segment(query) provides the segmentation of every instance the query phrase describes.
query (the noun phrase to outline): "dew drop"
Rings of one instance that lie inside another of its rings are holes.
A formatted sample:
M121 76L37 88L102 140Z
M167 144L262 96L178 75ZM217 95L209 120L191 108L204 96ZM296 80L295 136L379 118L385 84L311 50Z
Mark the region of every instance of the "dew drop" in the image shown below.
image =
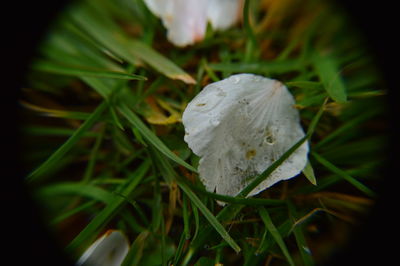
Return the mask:
M311 254L311 250L306 246L302 246L303 249L306 253Z
M240 82L240 78L236 76L232 76L231 79L234 84L238 84Z
M266 144L271 145L273 145L275 142L274 138L272 137L274 136L268 135L270 136L266 136L264 140Z
M254 82L258 82L261 81L261 77L257 76L253 76L255 77L252 77L252 79Z
M214 117L210 119L210 124L214 126L218 126L220 124L220 120L218 118Z
M219 87L215 87L216 89L217 94L216 95L220 97L225 97L226 96L226 92L221 88Z

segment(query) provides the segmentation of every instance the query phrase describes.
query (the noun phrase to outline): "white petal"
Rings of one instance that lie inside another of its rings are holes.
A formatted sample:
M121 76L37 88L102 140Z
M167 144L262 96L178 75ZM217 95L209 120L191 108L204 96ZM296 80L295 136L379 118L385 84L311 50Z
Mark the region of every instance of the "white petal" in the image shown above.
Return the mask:
M209 3L207 13L208 19L215 30L216 29L225 30L237 22L241 15L241 11L243 6L243 0L209 0Z
M239 74L208 85L189 103L183 114L182 120L186 131L184 139L195 154L201 157L199 164L200 178L208 191L215 191L220 194L235 196L250 182L249 178L261 173L266 169L295 143L305 135L300 125L299 111L293 107L295 102L293 97L284 85L278 81L251 74ZM296 176L306 166L308 150L308 142L304 144L265 180L248 195L254 195L280 181Z
M243 0L144 0L150 10L161 19L168 32L167 36L170 41L177 46L184 46L193 44L203 39L204 37L207 25L207 21L210 21L214 29L224 30L236 23L240 17L243 6Z
M120 266L127 254L129 249L129 244L127 238L119 231L115 231L111 230L106 232L103 236L96 240L84 253L80 258L77 263L78 266Z
M162 19L163 24L168 29L167 37L172 43L178 46L184 46L192 44L204 38L207 24L207 12L208 0L145 0L145 2L151 11Z
M147 6L155 15L160 16L169 14L171 15L172 14L173 6L174 1L166 0L144 0L144 1Z

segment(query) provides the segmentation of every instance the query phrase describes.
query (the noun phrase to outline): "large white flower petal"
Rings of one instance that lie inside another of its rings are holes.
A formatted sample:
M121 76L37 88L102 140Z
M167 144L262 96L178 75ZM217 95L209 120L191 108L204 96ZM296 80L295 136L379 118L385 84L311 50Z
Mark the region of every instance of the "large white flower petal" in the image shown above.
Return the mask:
M239 74L208 85L189 103L183 114L182 120L185 127L185 140L194 153L201 157L199 164L200 178L208 191L215 191L220 194L233 196L238 194L244 187L250 183L250 178L264 171L287 150L305 135L300 125L300 120L298 110L294 108L295 101L293 97L284 85L278 81L251 74ZM305 143L293 154L262 183L250 192L249 196L256 194L279 181L288 179L297 175L306 166L308 150L308 143Z
M81 266L119 266L121 265L129 250L129 244L127 238L119 231L109 230L101 237L94 242L83 254L78 261L76 265Z

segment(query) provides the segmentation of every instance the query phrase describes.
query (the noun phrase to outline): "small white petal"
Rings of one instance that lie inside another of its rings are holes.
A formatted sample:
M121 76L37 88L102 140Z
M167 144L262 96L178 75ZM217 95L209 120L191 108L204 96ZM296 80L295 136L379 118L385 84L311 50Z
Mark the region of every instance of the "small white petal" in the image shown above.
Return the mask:
M209 3L207 13L208 19L215 30L224 30L230 27L237 22L239 17L241 16L241 12L243 5L243 0L209 0Z
M153 13L161 18L164 25L168 31L167 36L170 41L177 46L184 46L192 44L204 38L207 24L207 12L208 0L145 0L145 2Z
M144 0L145 3L150 10L156 15L160 17L160 16L169 15L167 14L172 15L174 3L174 1L166 0Z
M119 231L109 230L101 237L94 242L83 254L78 261L76 265L81 266L119 266L121 265L129 250L129 244L127 238Z
M163 24L168 31L167 36L170 42L177 46L186 46L202 40L205 34L208 20L214 28L223 30L233 25L240 17L242 6L242 0L144 0L149 9L162 20Z
M300 125L300 120L298 110L294 108L295 101L293 97L284 85L279 81L251 74L239 74L208 85L189 103L183 114L182 120L186 131L184 139L195 154L201 157L199 164L200 178L208 191L215 191L220 194L234 196L250 183L250 178L261 173L266 169L295 143L305 135ZM297 175L306 166L308 150L308 143L304 143L281 165L265 180L251 192L249 196L256 194L279 181L288 179Z

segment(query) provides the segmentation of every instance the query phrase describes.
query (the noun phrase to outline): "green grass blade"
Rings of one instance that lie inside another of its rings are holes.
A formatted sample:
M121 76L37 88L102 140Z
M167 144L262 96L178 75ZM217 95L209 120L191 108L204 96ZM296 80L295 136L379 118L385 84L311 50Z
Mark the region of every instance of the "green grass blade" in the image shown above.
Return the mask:
M311 121L307 131L307 134L311 136L314 132L317 125L324 111L325 106L328 100L328 98L326 98L315 116L313 118Z
M293 227L293 231L297 245L300 252L301 256L304 266L313 266L314 264L313 257L310 250L305 238L301 225ZM293 226L298 218L295 207L289 200L287 206L288 204L289 216Z
M340 72L338 68L334 59L328 56L324 56L319 54L315 55L313 62L315 69L325 89L331 98L335 101L341 103L346 102L347 98L346 88L344 83L340 76Z
M83 183L87 183L91 178L94 172L96 162L98 154L99 154L99 149L103 140L105 131L104 128L106 127L103 127L96 138L95 142L91 151L88 163L83 176L82 181Z
M86 120L90 117L90 113L83 112L69 111L56 109L52 109L38 106L24 101L25 100L20 100L19 102L23 107L34 111L40 113L40 115L50 117L69 119L82 120Z
M359 190L371 197L375 197L376 193L356 179L344 171L337 167L315 152L311 152L312 155L317 161L323 165L333 173L334 173L341 177L347 181Z
M88 33L105 47L121 58L134 65L136 65L140 59L142 60L163 74L172 79L176 79L184 81L184 82L194 84L195 80L174 63L141 41L131 39L126 36L117 25L116 25L107 17L100 16L94 10L87 7L81 7L83 8L75 9L70 13L73 19Z
M193 241L197 236L199 231L200 225L200 219L197 207L195 205L191 205L194 218L195 224L195 229L194 234L192 240Z
M97 202L96 200L92 200L88 202L82 204L77 207L70 210L65 211L61 214L52 219L50 223L52 225L56 225L66 219L78 213L95 205Z
M139 265L140 261L143 256L143 251L146 244L146 240L149 236L150 233L147 231L142 231L136 238L132 244L130 249L124 260L121 265L122 266L134 266Z
M192 185L189 182L188 185L195 191L210 197L211 198L224 202L234 204L240 204L254 206L260 205L265 206L276 206L284 204L286 202L283 200L274 199L254 198L241 198L230 196L210 192L204 189L197 186Z
M269 230L265 229L263 234L262 235L259 245L255 253L257 255L261 254L262 253L266 250L267 243L268 241L267 237L268 233L268 231Z
M105 203L109 203L113 200L115 196L106 190L102 189L102 188L87 184L66 182L68 183L59 183L52 185L47 186L39 190L38 193L41 197L53 197L59 195L63 195L68 194L81 196L97 200Z
M236 73L244 73L248 72L249 73L268 74L268 75L272 74L276 74L285 73L289 71L293 71L300 70L304 67L304 62L297 60L290 59L281 61L260 62L238 63L217 63L209 64L208 66L215 71L224 71Z
M182 195L183 202L182 217L183 215L184 231L185 237L186 239L190 239L191 236L190 231L190 227L188 207L188 203L187 199L185 195Z
M169 161L165 157L161 156L156 156L156 160L164 162L157 164L161 173L165 176L164 179L167 180L176 179L177 184L191 201L191 204L197 207L198 209L208 221L210 223L211 227L215 229L220 235L236 252L240 252L241 249L238 245L228 233L222 225L217 219L190 188L185 181L178 177L176 173L173 169Z
M302 171L303 173L310 182L311 183L314 185L317 185L317 183L314 172L313 168L309 160L308 160L306 165L305 167Z
M183 166L189 170L197 173L197 170L187 163L174 153L154 134L140 119L137 115L128 108L125 104L122 104L117 108L133 126L141 133L142 137L146 139L150 143L159 151L166 156L177 163Z
M259 213L267 229L271 234L282 251L283 254L287 260L289 264L289 265L293 266L295 265L293 260L283 240L281 235L273 223L267 211L264 207L260 207L259 209Z
M329 135L325 137L320 141L313 147L315 150L325 145L333 140L339 136L346 133L350 129L355 127L361 123L369 119L375 115L379 112L375 109L371 109L373 110L367 110L363 113L356 117L348 121L329 134Z
M126 184L122 191L116 194L121 194L121 197L116 197L99 213L91 221L69 244L66 248L66 252L70 253L76 250L77 252L80 247L82 251L83 248L93 241L99 231L106 226L109 221L115 216L122 207L127 202L125 198L129 198L132 192L139 184L147 172L150 167L150 160L145 160L127 179Z
M251 25L250 24L250 4L251 0L245 0L244 6L243 9L243 26L248 39L247 42L246 47L246 51L244 57L244 62L248 62L252 60L254 56L254 49L256 49L257 45L257 40Z
M252 182L243 189L238 195L238 197L245 197L255 188L263 181L277 168L296 150L311 136L307 134L293 145L289 150L284 153L284 154L262 173L258 176L254 178Z
M131 48L131 53L137 58L142 60L164 75L172 79L177 79L182 81L188 84L194 84L197 82L193 78L174 63L170 60L165 57L149 46L142 42L137 40L131 40L127 43Z
M184 245L186 241L185 233L182 233L179 241L178 246L173 259L173 265L178 265L180 258L181 258L184 246Z
M238 245L225 229L222 225L217 219L208 209L201 201L190 189L187 185L182 182L178 182L178 183L180 187L186 194L191 200L191 201L202 213L212 226L221 236L236 252L240 252L241 248Z
M69 66L57 64L52 62L44 61L39 61L32 65L33 69L54 74L64 75L71 76L82 77L89 76L87 77L108 78L118 79L133 80L147 80L147 78L143 76L114 71L97 69L90 69L86 67L82 66Z
M57 127L45 126L38 126L32 127L26 126L28 127L24 127L22 131L26 133L31 135L46 136L71 136L75 131L74 129ZM82 137L89 138L93 138L98 136L98 133L94 132L85 132Z
M320 88L321 86L321 82L309 81L293 81L285 83L288 87L296 87L309 90L316 90Z
M59 148L43 163L32 172L30 174L27 178L27 182L31 182L35 180L48 170L52 165L57 163L82 137L86 131L90 129L99 119L108 106L107 102L102 102L96 109L89 117L74 133L63 145Z
M160 187L160 183L159 179L156 179L155 182L153 190L152 204L151 215L152 219L150 224L150 228L152 232L156 232L159 230L160 226L162 223L162 216L163 218L162 209L162 203Z

